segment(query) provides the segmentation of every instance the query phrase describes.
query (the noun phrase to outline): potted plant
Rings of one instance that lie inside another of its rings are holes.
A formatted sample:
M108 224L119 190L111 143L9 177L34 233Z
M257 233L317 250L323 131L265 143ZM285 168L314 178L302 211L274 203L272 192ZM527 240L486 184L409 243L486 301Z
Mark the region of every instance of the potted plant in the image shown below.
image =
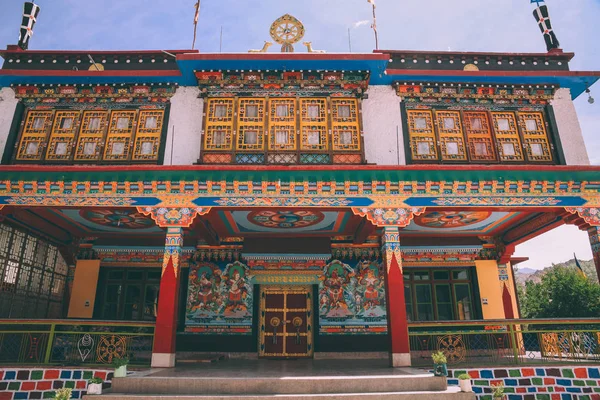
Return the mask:
M494 400L500 400L505 399L504 386L501 382L500 384L495 385L491 384L492 392L492 396Z
M70 388L63 388L56 390L54 398L56 400L69 400L71 399L72 389Z
M472 392L472 387L471 378L469 374L465 373L458 375L459 382L459 386L462 392Z
M128 357L124 357L122 358L113 358L112 364L115 369L114 376L115 378L120 377L126 377L127 375L127 364L129 363L129 359Z
M437 376L442 376L446 377L448 375L447 372L447 359L443 352L439 351L438 352L434 352L431 356L434 364L434 375Z
M103 379L99 377L95 377L93 378L88 380L87 393L88 394L98 394L98 395L102 394L102 389Z

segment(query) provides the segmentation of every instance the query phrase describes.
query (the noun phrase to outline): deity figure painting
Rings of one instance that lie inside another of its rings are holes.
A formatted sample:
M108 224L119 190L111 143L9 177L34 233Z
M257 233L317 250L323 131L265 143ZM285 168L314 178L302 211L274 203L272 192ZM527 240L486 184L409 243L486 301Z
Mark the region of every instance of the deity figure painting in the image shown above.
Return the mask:
M251 277L248 272L248 267L240 262L236 262L223 265L205 262L190 266L186 315L186 331L201 333L238 333L251 330L252 321L252 290Z
M319 309L321 334L367 333L383 332L387 323L386 317L384 282L379 263L375 261L359 261L354 268L338 260L334 260L326 266L319 287Z

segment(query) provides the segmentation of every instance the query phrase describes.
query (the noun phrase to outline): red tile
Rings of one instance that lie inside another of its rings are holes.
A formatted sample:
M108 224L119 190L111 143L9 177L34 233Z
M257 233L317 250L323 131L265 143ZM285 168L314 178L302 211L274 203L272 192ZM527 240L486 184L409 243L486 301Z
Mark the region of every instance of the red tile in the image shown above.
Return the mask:
M4 393L0 393L0 400L11 400L13 395L13 392L2 392Z
M544 378L543 383L544 381L544 385L555 385L556 383L556 382L555 378Z
M76 384L76 388L79 389L85 389L86 387L86 383L88 382L84 381L77 381Z
M515 389L516 393L526 393L527 391L527 389L523 387L518 387Z
M528 377L535 376L535 370L532 368L523 368L522 371L522 377Z
M540 392L547 392L547 388L545 387L537 387L537 391Z
M600 400L600 394L591 394L591 400Z
M504 385L504 384L503 380L491 380L490 383L490 385L498 386L499 385Z
M94 377L98 377L104 380L106 379L106 374L108 373L100 371L97 371L94 373Z
M44 375L44 379L58 379L59 377L59 371L57 370L46 370Z
M561 398L560 394L552 394L551 397L552 400L561 400Z
M30 382L26 381L21 384L21 391L31 391L35 389L35 382Z
M36 386L37 390L43 391L44 390L48 390L52 389L52 382L50 381L38 381Z
M566 391L564 387L560 386L556 386L555 388L555 392L564 392Z
M468 371L468 373L472 378L473 379L478 379L480 378L480 374L478 370L470 370L472 371Z
M588 378L587 369L588 368L575 368L574 370L576 378Z

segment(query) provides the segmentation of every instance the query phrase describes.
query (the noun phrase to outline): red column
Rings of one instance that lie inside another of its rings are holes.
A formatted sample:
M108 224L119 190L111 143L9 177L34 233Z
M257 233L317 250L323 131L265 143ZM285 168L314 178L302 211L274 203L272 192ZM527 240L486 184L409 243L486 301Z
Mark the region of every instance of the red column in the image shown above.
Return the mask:
M593 226L588 230L588 234L592 250L593 257L599 281L600 281L600 227Z
M388 330L388 335L390 342L390 365L393 367L403 367L411 365L409 336L408 335L408 327L404 289L404 283L402 269L402 261L400 249L399 230L397 226L389 226L384 228L384 234L382 240L382 253L385 265L385 279L386 299Z
M180 285L180 262L181 250L183 243L183 229L180 227L169 227L167 230L158 303L152 359L152 367L175 367L176 340L176 336L178 309L178 304Z

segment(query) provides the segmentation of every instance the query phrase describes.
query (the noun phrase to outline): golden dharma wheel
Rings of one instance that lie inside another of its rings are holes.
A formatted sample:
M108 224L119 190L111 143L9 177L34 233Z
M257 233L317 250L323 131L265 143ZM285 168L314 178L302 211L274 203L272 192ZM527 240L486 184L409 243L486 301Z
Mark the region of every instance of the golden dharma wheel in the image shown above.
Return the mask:
M274 41L282 45L282 52L293 52L294 50L293 44L299 42L304 37L305 31L304 25L297 19L289 14L285 14L273 22L270 29L270 34Z

